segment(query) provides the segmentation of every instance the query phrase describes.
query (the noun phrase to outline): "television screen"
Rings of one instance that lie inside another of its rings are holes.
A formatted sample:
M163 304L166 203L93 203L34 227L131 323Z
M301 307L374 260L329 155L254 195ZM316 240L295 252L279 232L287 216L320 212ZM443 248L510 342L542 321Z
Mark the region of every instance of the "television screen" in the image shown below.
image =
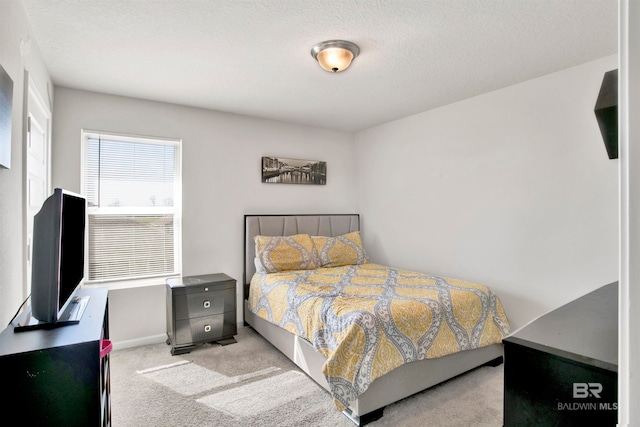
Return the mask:
M63 203L61 229L61 243L60 272L58 310L62 310L64 304L68 301L72 294L84 277L84 254L85 232L85 200L79 197L63 193Z
M32 316L41 322L50 323L57 323L69 304L75 291L81 283L84 276L86 210L86 200L81 196L56 187L53 194L47 198L34 218L32 260L31 303Z

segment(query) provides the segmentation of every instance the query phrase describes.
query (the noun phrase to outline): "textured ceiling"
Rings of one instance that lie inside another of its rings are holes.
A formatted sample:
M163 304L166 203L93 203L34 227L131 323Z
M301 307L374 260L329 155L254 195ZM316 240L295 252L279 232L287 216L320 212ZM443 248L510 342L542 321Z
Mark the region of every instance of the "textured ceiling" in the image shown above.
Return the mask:
M37 42L55 85L160 101L345 131L357 131L514 84L617 52L617 0L422 0L269 0L22 0ZM313 44L330 39L346 39L359 45L362 52L347 71L335 74L322 70L309 53Z

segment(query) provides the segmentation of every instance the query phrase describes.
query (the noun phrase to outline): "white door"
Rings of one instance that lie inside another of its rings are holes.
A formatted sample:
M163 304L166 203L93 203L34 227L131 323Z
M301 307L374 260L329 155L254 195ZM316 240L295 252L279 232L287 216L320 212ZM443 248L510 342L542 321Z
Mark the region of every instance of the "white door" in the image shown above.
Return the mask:
M26 182L25 188L26 192L25 202L27 255L26 270L26 283L25 296L30 293L31 285L31 258L33 227L33 218L50 192L50 152L51 138L50 133L51 123L51 113L48 105L42 97L30 77L29 79L28 90L28 110L25 155L26 153L26 172L25 176Z

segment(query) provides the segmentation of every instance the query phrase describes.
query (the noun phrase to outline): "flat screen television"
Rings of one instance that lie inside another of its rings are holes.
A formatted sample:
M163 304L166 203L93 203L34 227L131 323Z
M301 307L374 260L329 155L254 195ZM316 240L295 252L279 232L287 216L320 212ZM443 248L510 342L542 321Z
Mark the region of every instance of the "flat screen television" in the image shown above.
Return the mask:
M46 327L55 327L79 322L87 302L85 298L76 298L75 295L84 277L85 245L85 237L87 206L86 199L82 196L57 187L44 202L41 208L34 218L33 231L31 291L31 319L18 330Z

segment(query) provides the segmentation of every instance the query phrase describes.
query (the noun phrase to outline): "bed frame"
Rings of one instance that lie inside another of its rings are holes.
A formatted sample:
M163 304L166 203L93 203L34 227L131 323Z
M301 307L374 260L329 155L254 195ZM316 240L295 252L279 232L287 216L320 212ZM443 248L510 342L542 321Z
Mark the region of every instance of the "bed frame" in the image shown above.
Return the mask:
M322 214L318 215L245 215L244 230L244 321L290 359L309 376L329 392L329 386L322 372L326 358L316 351L309 342L289 332L254 315L248 308L247 303L250 281L255 272L255 247L253 239L255 235L283 236L301 233L325 236L336 236L360 230L360 219L358 214L343 214L333 215ZM357 425L361 426L381 418L385 406L412 395L470 370L484 365L497 366L501 364L503 359L503 344L495 344L490 346L458 353L439 358L422 360L403 365L372 382L368 389L343 413Z

